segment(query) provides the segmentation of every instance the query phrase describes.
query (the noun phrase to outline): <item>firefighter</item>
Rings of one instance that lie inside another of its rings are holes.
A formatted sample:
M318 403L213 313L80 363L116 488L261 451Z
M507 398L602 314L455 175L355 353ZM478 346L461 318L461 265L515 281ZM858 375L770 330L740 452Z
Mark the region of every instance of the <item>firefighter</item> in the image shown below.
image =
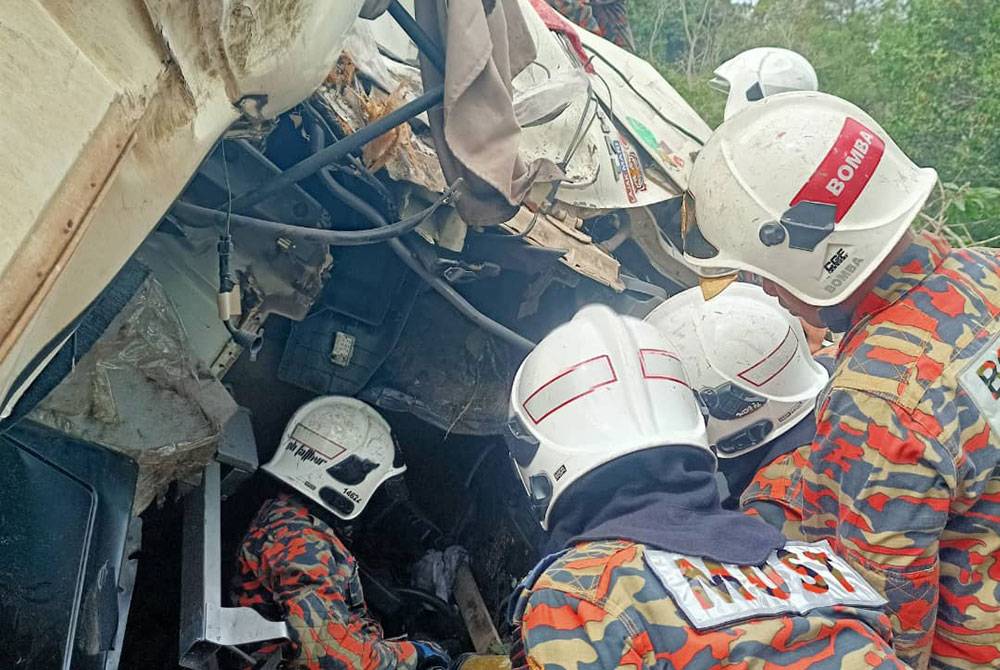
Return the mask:
M801 539L801 506L800 465L815 435L814 403L828 380L828 365L832 364L832 356L824 354L814 360L800 322L757 285L739 282L715 299L706 301L697 286L669 298L644 318L673 342L706 418L708 440L719 460L719 467L734 502L779 528L789 539Z
M911 230L938 180L934 169L916 167L869 114L849 102L822 93L789 93L764 99L722 125L701 152L690 179L690 195L684 207L686 259L717 277L725 267L763 276L765 289L810 323L844 333L829 388L819 402L817 437L803 474L804 532L811 538L831 537L837 549L889 599L897 652L914 667L968 668L1000 665L1000 433L998 349L1000 334L1000 263L994 255L970 249L952 250L941 237Z
M817 91L818 80L815 70L809 61L799 53L788 49L772 47L759 47L744 51L719 66L714 72L714 76L709 83L711 87L727 95L724 116L727 120L754 102L770 95L792 91Z
M818 91L818 77L811 63L802 55L792 50L774 47L760 47L743 51L718 67L709 83L711 87L727 95L724 113L725 121L754 102L770 95L794 91ZM811 350L815 355L823 348L829 332L824 328L816 327L803 320L802 324Z
M250 527L238 554L234 600L240 605L252 607L268 618L287 621L291 640L283 645L270 645L256 652L261 658L280 652L288 668L311 670L363 670L415 669L448 667L448 656L434 642L387 640L367 610L362 590L356 560L333 530L334 520L357 520L383 484L406 471L397 454L388 424L373 408L354 398L332 396L318 398L302 406L290 419L274 458L262 468L287 487L288 491L264 503Z
M513 381L508 428L509 450L535 513L561 547L535 568L515 593L512 622L517 632L511 664L534 669L671 667L675 668L798 667L903 668L891 650L888 618L877 608L885 601L825 544L788 544L780 532L755 518L721 508L714 479L715 458L708 445L704 422L672 344L649 323L617 315L605 306L589 306L544 338L522 363Z

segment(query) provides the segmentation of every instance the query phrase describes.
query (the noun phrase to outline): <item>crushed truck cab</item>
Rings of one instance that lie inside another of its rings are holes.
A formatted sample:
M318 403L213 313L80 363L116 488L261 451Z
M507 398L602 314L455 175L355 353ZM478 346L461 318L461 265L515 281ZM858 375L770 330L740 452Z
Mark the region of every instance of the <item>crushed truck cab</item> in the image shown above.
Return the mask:
M508 136L499 141L467 115L482 100L459 99L445 64L465 56L440 38L453 14L424 16L409 1L249 0L24 0L0 16L0 87L9 94L0 114L0 434L0 512L18 515L0 530L10 569L0 575L0 658L19 658L30 668L236 668L261 642L286 638L286 626L226 598L235 547L263 496L279 485L257 466L270 460L293 411L319 396L350 396L378 410L391 425L402 467L392 470L410 489L401 523L350 518L339 528L357 554L367 602L389 635L426 634L454 652L502 652L509 587L533 565L544 539L503 447L511 380L527 350L587 302L641 317L696 279L679 250L681 194L709 127L650 65L609 42L537 10L533 0L498 0L510 30L497 30L480 0L451 0L450 8L480 20L499 55L505 34L530 42L538 57L493 83ZM513 167L508 191L484 196L491 171L475 160L503 154ZM413 566L428 556L437 577L445 556L453 557L454 593ZM412 547L397 546L412 528L432 529ZM466 216L473 200L483 220Z

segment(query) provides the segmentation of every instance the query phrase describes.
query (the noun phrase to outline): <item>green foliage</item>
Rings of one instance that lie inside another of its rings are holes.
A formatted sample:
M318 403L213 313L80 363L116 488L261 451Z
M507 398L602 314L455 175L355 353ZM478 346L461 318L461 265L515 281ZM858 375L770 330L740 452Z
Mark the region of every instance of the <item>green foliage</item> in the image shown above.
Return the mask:
M946 185L942 190L942 213L954 236L972 244L987 241L1000 247L1000 168L1000 3L995 0L759 0L756 4L738 0L629 0L630 16L639 54L654 63L711 125L720 123L724 100L707 86L715 67L728 58L753 46L781 46L801 52L816 66L821 89L853 101L873 115L917 164L935 167Z
M944 180L1000 186L1000 16L1000 3L994 1L944 0L913 0L900 9L896 20L886 21L875 53L878 99L872 101L872 113L881 120L899 144L917 163L935 166Z
M947 182L942 185L943 196L941 217L954 241L969 245L979 245L1000 246L1000 188L988 186L973 186L967 183L962 185Z

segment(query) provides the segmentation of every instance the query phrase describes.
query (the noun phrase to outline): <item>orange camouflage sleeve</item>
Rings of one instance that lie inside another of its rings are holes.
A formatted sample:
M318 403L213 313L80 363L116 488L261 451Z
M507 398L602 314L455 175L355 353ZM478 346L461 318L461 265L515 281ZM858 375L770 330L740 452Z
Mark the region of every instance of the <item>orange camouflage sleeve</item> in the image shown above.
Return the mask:
M263 533L258 533L244 551L250 560L260 557L256 572L283 611L290 630L294 652L292 667L314 670L346 670L356 668L371 670L411 669L417 667L417 652L411 643L384 640L380 626L366 616L359 615L364 606L353 557L336 537L313 526L293 526L274 524Z
M867 580L889 600L888 610L893 626L895 648L901 659L918 668L926 667L931 652L939 594L939 541L946 524L958 479L954 459L946 449L934 439L936 420L917 411L908 412L894 403L873 394L856 390L834 389L821 413L816 437L803 477L804 533L812 539L832 537L837 548Z
M811 445L806 444L792 452L779 456L758 471L740 497L740 507L747 514L758 517L781 531L788 539L802 541L806 539L800 530L803 518L801 475L807 465Z
M645 659L651 650L647 634L641 633L642 640L633 638L634 626L611 614L603 608L591 602L554 589L539 589L531 594L521 622L521 635L530 670L583 670L588 667L609 670L624 668L635 670L645 667Z

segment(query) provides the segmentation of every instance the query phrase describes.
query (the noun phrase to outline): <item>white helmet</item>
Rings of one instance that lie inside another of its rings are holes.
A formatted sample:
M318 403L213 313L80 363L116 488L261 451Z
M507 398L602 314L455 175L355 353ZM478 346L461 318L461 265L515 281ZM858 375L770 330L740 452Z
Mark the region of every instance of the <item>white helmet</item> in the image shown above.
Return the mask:
M818 79L814 68L804 56L792 50L773 47L761 47L744 51L719 66L714 72L715 77L709 82L711 86L728 95L723 118L727 120L754 102L774 94L795 91L817 91Z
M915 166L873 119L853 104L828 94L797 92L768 97L720 126L701 151L692 170L682 223L685 257L692 265L717 273L719 267L743 270L768 278L810 305L822 307L841 303L870 276L908 229L936 183L936 171Z
M827 371L811 357L801 323L758 286L741 282L732 285L716 298L706 302L699 287L691 288L668 299L647 315L646 320L675 343L686 373L701 402L707 418L708 439L720 458L735 457L761 446L790 429L813 410L818 395L828 380Z
M275 455L262 469L343 519L348 520L355 518L362 512L382 483L406 470L405 465L396 461L396 450L389 425L378 412L360 400L343 396L328 396L317 398L303 405L293 416L287 425Z
M543 527L547 529L552 508L567 488L583 475L622 456L650 448L683 445L708 449L704 422L672 344L653 327L635 318L618 315L604 305L592 305L582 308L571 321L556 328L538 344L521 365L514 378L511 395L508 443L513 460Z

